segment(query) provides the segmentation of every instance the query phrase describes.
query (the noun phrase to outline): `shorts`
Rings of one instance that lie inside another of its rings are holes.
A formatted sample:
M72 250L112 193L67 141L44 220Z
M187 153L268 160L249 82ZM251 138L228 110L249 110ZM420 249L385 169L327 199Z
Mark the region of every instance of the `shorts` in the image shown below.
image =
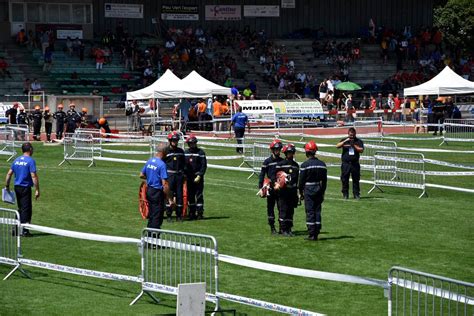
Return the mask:
M327 93L321 92L319 93L320 99L324 99L326 97Z

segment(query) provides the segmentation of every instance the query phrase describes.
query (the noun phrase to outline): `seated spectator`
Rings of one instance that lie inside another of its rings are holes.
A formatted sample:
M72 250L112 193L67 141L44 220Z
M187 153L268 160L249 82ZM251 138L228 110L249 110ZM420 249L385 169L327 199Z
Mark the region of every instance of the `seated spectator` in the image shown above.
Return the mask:
M34 78L33 82L32 82L30 87L31 91L38 91L42 90L42 86L41 85L38 81L37 78Z
M16 42L20 45L24 45L26 43L27 39L27 38L26 34L25 29L21 29L17 34L16 38Z
M73 43L70 37L67 37L66 42L66 52L70 55L68 56L72 56L73 52Z
M11 74L8 69L9 65L8 64L3 57L0 57L0 74L4 79L7 75L10 78L12 78Z
M30 79L28 78L26 78L23 83L23 94L27 95L29 93L31 86Z
M166 49L171 52L175 50L176 45L172 38L170 38L166 41L165 45Z

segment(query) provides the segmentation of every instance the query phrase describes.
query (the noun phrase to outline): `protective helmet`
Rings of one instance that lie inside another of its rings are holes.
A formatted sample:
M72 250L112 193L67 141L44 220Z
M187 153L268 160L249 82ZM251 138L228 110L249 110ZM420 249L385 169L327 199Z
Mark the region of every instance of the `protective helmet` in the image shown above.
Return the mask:
M282 152L286 154L287 153L295 153L296 151L296 149L294 145L290 143L286 145L285 145L282 150Z
M106 123L106 119L102 117L102 118L99 119L98 122L100 125L104 125Z
M180 137L178 133L176 132L171 132L173 133L168 134L168 139L170 142L173 141L179 141L180 139Z
M44 111L49 111L50 110L48 106L45 106Z
M57 108L59 109L63 109L63 104L58 104Z
M306 143L304 147L306 153L307 152L313 152L313 153L317 151L318 149L318 147L315 142L311 140L307 143Z
M81 109L82 112L87 113L88 111L88 109L84 107Z
M270 183L271 183L270 179L266 178L265 177L262 188L260 189L258 193L261 198L265 198L270 195L269 194Z
M282 149L283 146L282 145L281 141L277 139L273 140L270 144L270 146L269 146L271 150L276 149Z
M69 107L75 107L75 104L74 103L70 103Z
M35 104L34 109L37 110L41 109L40 105L36 105Z
M276 181L278 184L280 188L280 189L284 189L289 181L287 172L282 171L278 171L276 175Z
M196 143L198 142L197 138L194 134L190 134L186 140L186 143Z

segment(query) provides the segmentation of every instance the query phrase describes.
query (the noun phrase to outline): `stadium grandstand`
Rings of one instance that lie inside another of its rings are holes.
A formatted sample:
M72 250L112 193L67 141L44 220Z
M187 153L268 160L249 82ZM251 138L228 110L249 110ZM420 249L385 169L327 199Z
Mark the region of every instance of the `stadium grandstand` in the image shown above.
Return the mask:
M0 314L42 314L277 315L377 315L381 314L474 315L472 207L474 188L474 54L471 43L456 45L436 20L436 10L456 1L474 11L468 0L193 0L171 1L141 0L0 0L0 156L0 173L7 176L1 199L6 203L0 207L0 276ZM17 160L34 154L38 164L26 175L34 176L37 201L33 201L33 222L25 221L22 207L9 190ZM309 181L315 169L321 178ZM304 174L306 181L293 181Z

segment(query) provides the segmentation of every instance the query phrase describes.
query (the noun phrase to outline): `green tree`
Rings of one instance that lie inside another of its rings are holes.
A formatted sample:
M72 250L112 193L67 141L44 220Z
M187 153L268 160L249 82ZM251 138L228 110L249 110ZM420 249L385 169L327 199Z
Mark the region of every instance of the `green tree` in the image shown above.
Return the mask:
M434 26L438 27L442 32L447 43L455 47L472 51L474 50L474 0L448 0L448 2L442 7L435 8L434 13Z

